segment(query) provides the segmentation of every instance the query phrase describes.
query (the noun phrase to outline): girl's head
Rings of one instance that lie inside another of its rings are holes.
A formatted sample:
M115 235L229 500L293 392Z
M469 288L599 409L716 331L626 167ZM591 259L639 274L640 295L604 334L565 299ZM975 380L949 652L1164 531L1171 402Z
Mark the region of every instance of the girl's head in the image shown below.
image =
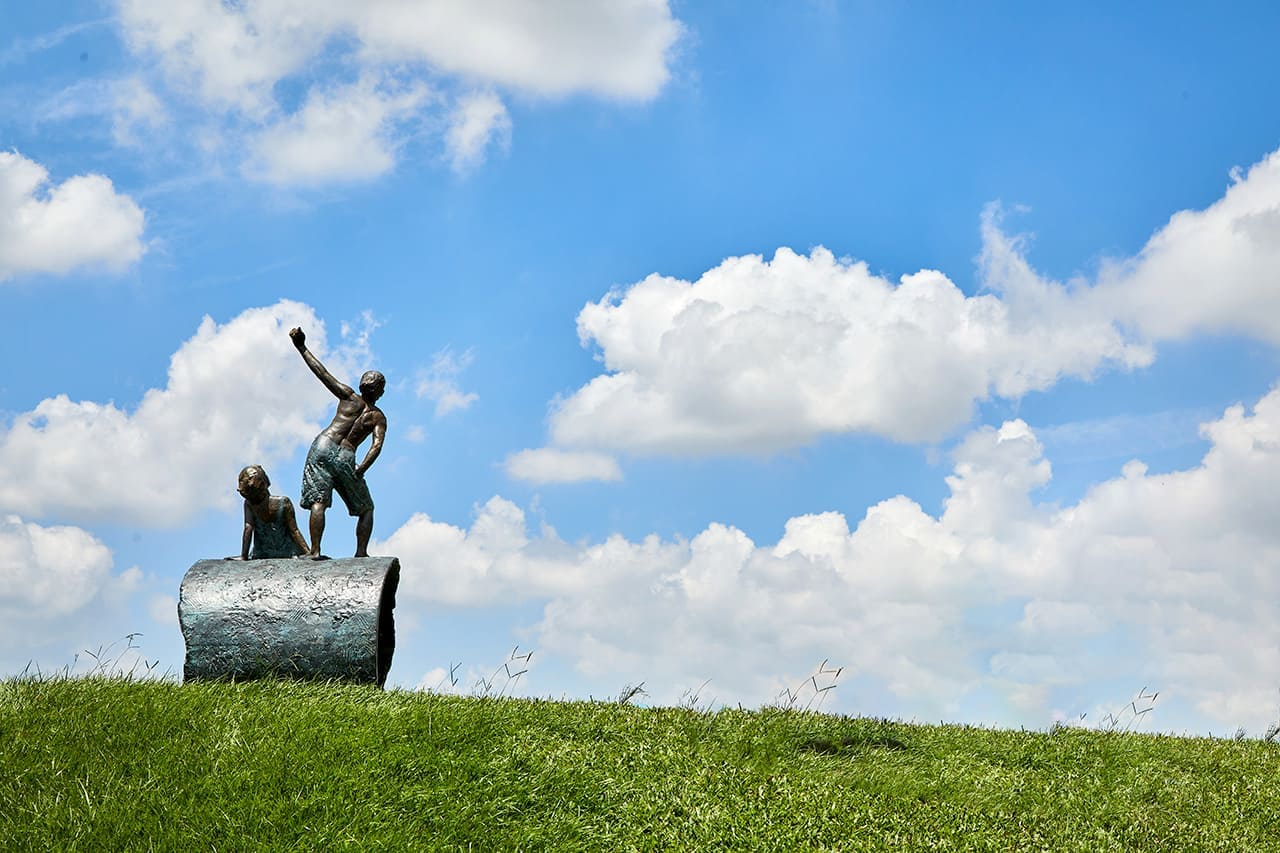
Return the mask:
M249 465L242 469L239 475L237 492L246 499L256 503L266 496L270 485L270 480L264 469L258 465Z

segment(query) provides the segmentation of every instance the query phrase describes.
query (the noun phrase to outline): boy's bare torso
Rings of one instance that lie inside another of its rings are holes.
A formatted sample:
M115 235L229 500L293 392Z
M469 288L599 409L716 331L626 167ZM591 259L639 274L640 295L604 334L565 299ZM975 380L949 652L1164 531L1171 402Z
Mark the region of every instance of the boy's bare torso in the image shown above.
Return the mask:
M339 402L332 422L320 433L344 448L353 451L380 425L385 426L386 418L376 406L368 404L358 393L352 396Z

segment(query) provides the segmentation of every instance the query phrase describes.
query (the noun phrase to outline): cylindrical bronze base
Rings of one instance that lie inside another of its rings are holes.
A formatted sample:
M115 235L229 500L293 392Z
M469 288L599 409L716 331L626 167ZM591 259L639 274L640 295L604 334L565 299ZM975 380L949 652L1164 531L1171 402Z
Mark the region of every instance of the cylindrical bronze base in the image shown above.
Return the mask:
M180 587L179 618L186 645L184 679L243 679L270 677L341 680L384 685L395 646L393 612L400 565L394 556L313 561L305 559L271 559L244 561L199 560L187 572Z

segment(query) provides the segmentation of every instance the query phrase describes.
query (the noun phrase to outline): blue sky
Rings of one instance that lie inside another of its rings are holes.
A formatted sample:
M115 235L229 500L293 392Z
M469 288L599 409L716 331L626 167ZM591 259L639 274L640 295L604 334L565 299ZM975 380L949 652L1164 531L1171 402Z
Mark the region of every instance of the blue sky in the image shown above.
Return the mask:
M1280 425L1280 85L1273 49L1280 13L1273 5L1078 4L1056 11L1018 4L702 3L327 2L107 0L8 8L0 25L0 285L6 329L0 393L0 668L54 667L135 631L146 659L180 672L184 651L175 613L178 583L189 564L239 547L238 470L258 462L296 503L302 459L331 404L288 344L285 329L302 323L324 361L349 382L370 366L387 374L388 446L368 477L377 504L374 549L403 561L394 684L442 688L442 673L459 662L460 690L499 667L514 645L535 655L519 689L534 695L607 696L643 680L653 702L670 702L709 679L702 699L758 705L801 683L824 658L846 668L824 708L853 713L1037 727L1121 708L1144 685L1162 693L1145 726L1172 731L1261 731L1280 709L1278 620ZM354 546L342 507L331 511L324 550L341 556Z

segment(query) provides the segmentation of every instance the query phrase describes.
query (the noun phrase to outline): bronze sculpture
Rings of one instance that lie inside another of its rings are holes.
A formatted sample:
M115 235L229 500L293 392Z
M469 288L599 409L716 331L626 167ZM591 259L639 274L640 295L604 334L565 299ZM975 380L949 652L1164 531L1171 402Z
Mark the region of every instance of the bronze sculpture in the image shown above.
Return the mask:
M227 559L254 560L300 556L309 552L310 548L297 527L294 507L287 496L272 496L269 492L270 480L264 469L258 465L245 466L239 474L237 491L244 499L244 525L241 554Z
M385 378L375 370L362 375L358 392L334 378L306 347L304 331L295 327L288 332L306 365L339 400L332 422L315 439L308 454L302 478L302 503L310 512L311 545L298 528L293 505L287 497L270 495L270 480L262 466L250 464L240 472L237 489L244 498L244 529L240 556L221 560L199 560L186 572L179 591L178 616L186 647L184 680L275 678L335 679L384 686L395 646L393 612L400 565L397 557L368 557L367 549L373 526L373 502L363 476L381 453L387 422L376 404L385 389ZM334 489L338 491L352 516L357 517L355 558L331 560L321 554L321 536ZM371 435L373 440L363 460L356 465L355 451Z
M315 439L308 453L302 480L302 506L310 508L311 559L326 559L321 553L321 540L325 525L325 511L332 503L332 492L336 488L351 516L357 517L355 557L368 557L367 548L373 525L373 502L364 478L365 473L381 452L387 425L385 415L375 406L385 389L385 378L379 371L369 370L361 376L358 392L334 378L305 346L305 333L295 326L288 334L308 367L339 400L333 420ZM360 464L355 463L355 450L370 435L373 442Z

